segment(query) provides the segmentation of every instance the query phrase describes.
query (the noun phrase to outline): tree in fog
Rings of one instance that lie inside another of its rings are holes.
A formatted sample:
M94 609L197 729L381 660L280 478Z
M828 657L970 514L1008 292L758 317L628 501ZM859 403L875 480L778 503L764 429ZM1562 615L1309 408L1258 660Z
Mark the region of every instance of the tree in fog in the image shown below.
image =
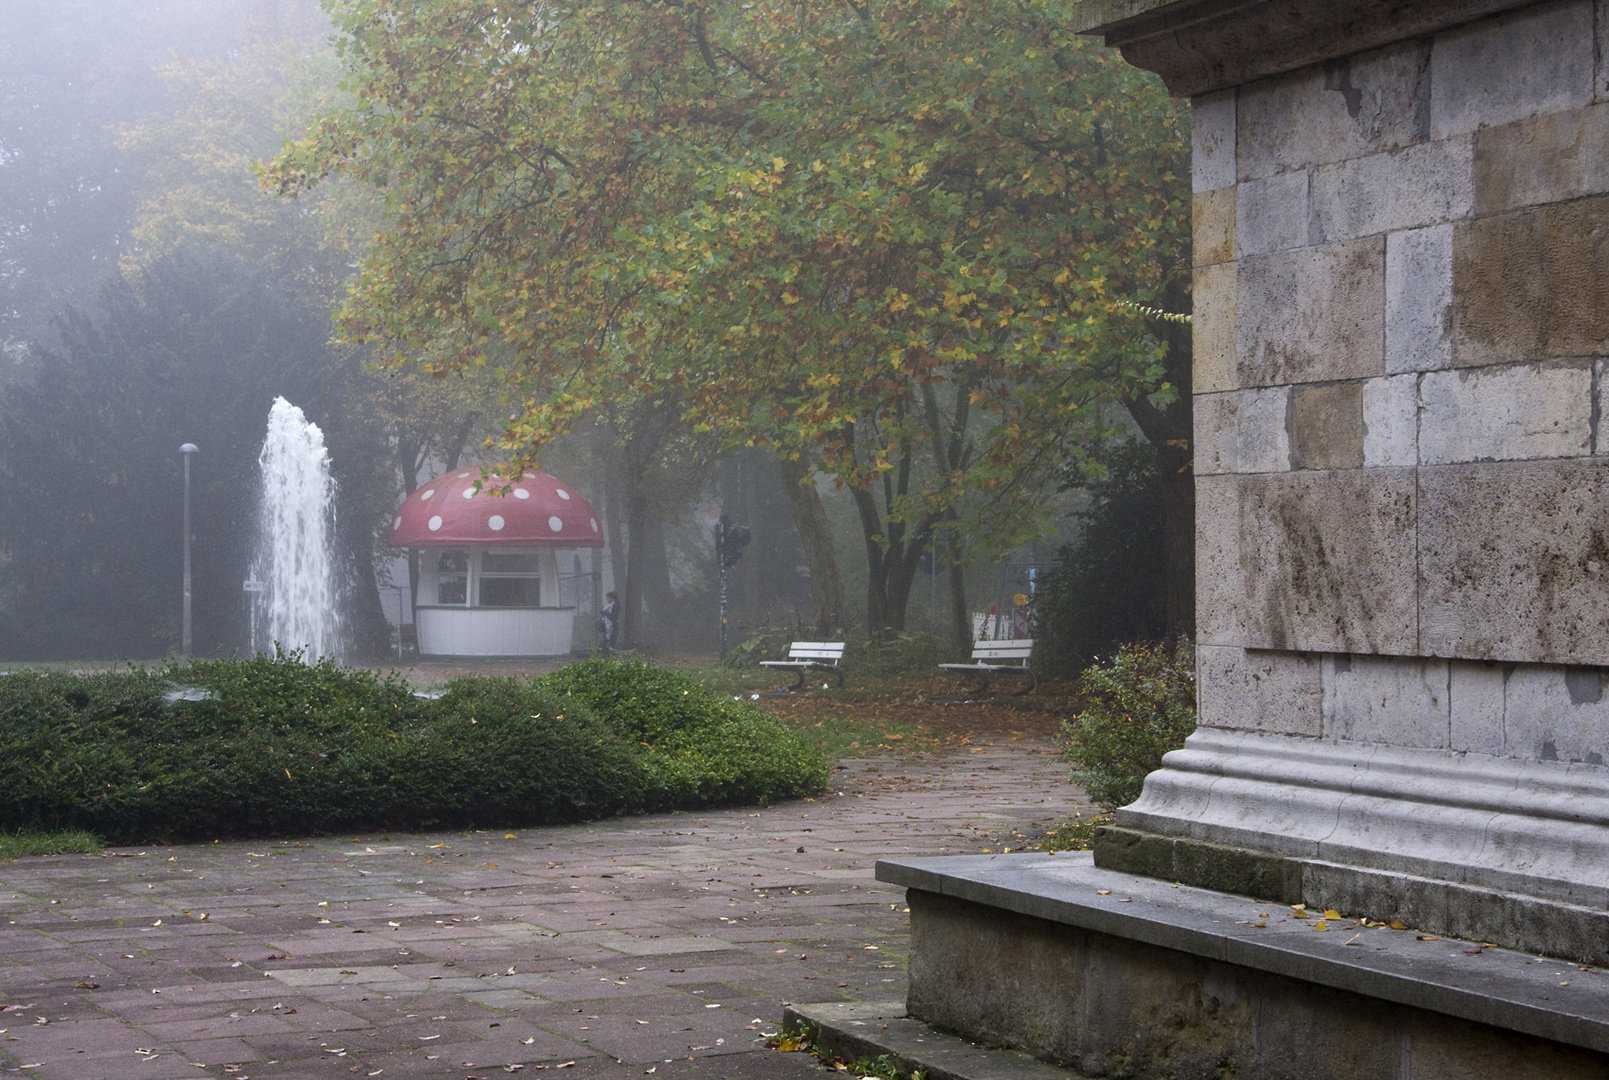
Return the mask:
M223 54L239 30L247 3L223 0L0 0L0 356L20 361L33 342L49 339L54 317L68 305L91 305L127 250L139 191L125 156L115 145L115 128L168 106L167 90L154 69L177 54L198 57Z
M1152 444L1130 437L1100 446L1086 467L1070 477L1069 486L1088 491L1091 505L1076 515L1082 528L1079 537L1059 550L1057 567L1045 576L1034 599L1036 668L1047 676L1074 678L1095 658L1111 654L1126 643L1159 639L1168 631L1168 584L1165 568L1166 523L1165 497L1158 452Z
M255 3L237 47L227 57L177 57L158 69L171 106L119 131L118 143L138 177L139 207L123 266L127 277L138 283L146 267L176 251L208 251L252 260L282 288L299 295L329 333L328 312L338 305L352 264L385 216L383 200L373 189L336 184L295 205L271 197L258 184L255 168L336 95L340 69L328 40L332 28L314 0ZM384 540L385 507L411 492L437 468L456 469L465 450L479 446L502 391L485 377L439 377L430 371L428 343L412 361L361 383L363 395L346 403L376 439L375 446L351 447L365 462L388 446L391 467L371 469L363 502L377 511L341 520L341 538L360 588L349 597L355 624L375 629L363 635L370 651L384 651L374 562L391 556ZM417 551L408 553L409 588L416 596L419 572ZM311 413L320 411L321 402L295 401Z
M481 365L492 342L515 359L505 374L524 405L507 425L501 449L528 458L623 387L684 391L691 420L735 445L764 444L817 465L853 496L867 564L867 622L872 633L902 630L918 563L942 533L952 568L952 624L958 647L968 638L963 563L1034 535L1066 445L1093 436L1100 402L1122 402L1154 444L1189 446L1189 339L1145 310L1180 311L1188 294L1188 145L1183 114L1158 83L1070 33L1062 0L896 0L876 5L631 5L585 0L517 12L494 0L338 0L353 94L279 157L269 179L285 191L306 191L331 174L386 186L395 218L376 240L342 315L346 333L405 360L426 340L451 345L449 365ZM1188 506L1180 501L1169 532L1188 535ZM1174 545L1178 575L1188 576L1188 545Z
M323 310L284 286L277 275L226 254L159 259L142 274L138 289L118 281L108 286L94 315L71 309L62 319L60 348L41 353L28 376L0 394L0 655L21 658L152 657L176 647L180 620L182 465L178 445L193 440L201 450L193 462L195 646L203 654L245 646L242 588L255 538L258 456L271 400L280 393L298 402L325 432L339 484L338 520L349 573L357 572L348 522L362 532L390 507L373 502L374 473L386 464L386 443L361 406L371 378L351 350L331 350ZM356 632L374 637L378 629L360 613Z

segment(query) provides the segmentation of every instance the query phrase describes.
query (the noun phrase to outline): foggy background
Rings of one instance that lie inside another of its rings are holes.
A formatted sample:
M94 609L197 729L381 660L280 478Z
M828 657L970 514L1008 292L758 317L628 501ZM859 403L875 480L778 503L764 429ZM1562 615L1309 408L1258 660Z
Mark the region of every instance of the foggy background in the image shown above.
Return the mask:
M182 441L200 445L193 464L195 652L215 656L245 649L248 630L241 588L254 542L256 460L271 400L282 393L325 430L338 483L338 540L347 593L348 651L357 658L393 655L411 583L408 562L381 542L393 506L437 472L491 459L481 445L509 409L497 387L371 369L362 351L334 343L329 313L356 259L374 208L340 189L293 204L259 194L250 164L275 152L332 92L337 72L316 3L299 0L0 0L0 661L148 659L173 651L180 636ZM632 644L683 654L713 651L718 631L713 525L722 512L753 529L753 541L732 571L732 643L763 629L813 639L811 580L774 454L758 448L726 454L675 420L606 415L551 450L543 466L579 489L601 511L610 547L603 557L604 587L622 589L631 566L643 604ZM1080 654L1159 631L1159 525L1153 468L1143 449L1122 441L1106 451L1116 467L1096 486L1072 476L1056 498L1053 527L1043 540L966 569L966 605L975 616L1046 585L1045 572L1060 562L1080 569L1054 583L1082 615L1060 631ZM865 633L866 553L851 500L823 485L851 625ZM912 592L905 631L948 636L947 568L926 555Z

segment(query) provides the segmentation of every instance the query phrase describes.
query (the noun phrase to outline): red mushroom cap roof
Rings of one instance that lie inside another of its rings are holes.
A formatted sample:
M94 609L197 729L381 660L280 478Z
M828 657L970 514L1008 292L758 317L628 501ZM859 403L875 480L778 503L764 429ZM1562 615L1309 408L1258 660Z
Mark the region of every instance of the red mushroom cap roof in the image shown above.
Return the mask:
M525 472L505 496L475 490L480 470L471 468L443 475L421 485L400 504L393 518L387 542L394 547L464 546L553 547L562 548L601 547L605 544L596 511L575 490L547 473ZM505 482L495 475L484 485L489 489L501 487Z

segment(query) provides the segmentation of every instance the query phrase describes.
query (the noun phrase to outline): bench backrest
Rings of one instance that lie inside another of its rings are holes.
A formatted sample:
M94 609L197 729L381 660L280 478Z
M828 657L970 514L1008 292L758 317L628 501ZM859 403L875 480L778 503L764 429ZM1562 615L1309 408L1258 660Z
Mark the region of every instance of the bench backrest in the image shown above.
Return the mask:
M845 650L845 642L793 642L790 647L789 660L816 660L841 661Z
M1019 660L1026 663L1030 657L1034 646L1034 639L1013 639L1011 640L982 640L975 642L972 658L974 661L989 660Z

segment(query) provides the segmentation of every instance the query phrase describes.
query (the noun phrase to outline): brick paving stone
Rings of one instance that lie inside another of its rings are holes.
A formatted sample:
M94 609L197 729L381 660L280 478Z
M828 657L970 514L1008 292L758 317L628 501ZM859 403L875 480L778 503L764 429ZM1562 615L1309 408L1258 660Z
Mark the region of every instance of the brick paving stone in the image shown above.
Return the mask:
M898 998L905 992L908 927L902 892L875 882L871 867L880 856L998 851L1088 808L1048 743L1004 740L960 752L861 759L840 763L828 795L771 806L624 818L567 827L158 846L0 863L0 1074L80 1080L192 1080L205 1076L276 1080L494 1076L514 1065L575 1080L652 1076L657 1080L756 1080L820 1074L808 1056L764 1050L785 1003Z

